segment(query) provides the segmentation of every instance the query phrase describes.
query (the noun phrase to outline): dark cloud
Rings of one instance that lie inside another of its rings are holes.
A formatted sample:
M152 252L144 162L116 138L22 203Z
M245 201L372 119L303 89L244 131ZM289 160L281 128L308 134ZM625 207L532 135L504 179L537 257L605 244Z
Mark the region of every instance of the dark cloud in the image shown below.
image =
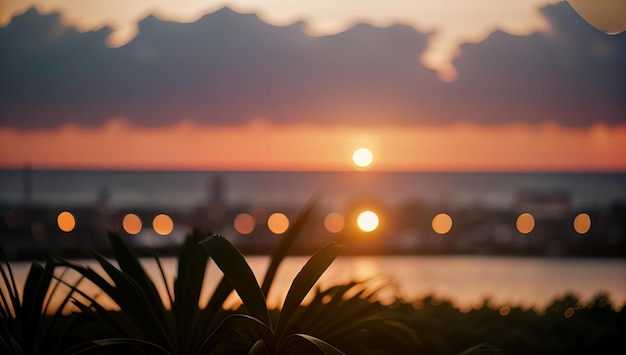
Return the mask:
M481 43L472 45L466 44L461 47L461 56L454 63L459 73L458 79L451 87L451 95L459 100L460 105L466 107L469 114L481 116L479 120L490 123L513 120L536 122L552 120L565 125L583 126L595 122L604 122L608 124L626 123L626 33L616 36L609 36L593 28L580 18L568 4L564 2L544 8L542 12L552 27L550 32L541 32L526 36L515 36L497 31Z
M435 72L423 67L418 60L430 36L403 25L383 29L361 24L338 35L317 38L306 36L301 22L285 27L275 27L264 23L253 15L243 15L224 9L189 24L166 22L150 16L139 23L140 34L123 48L109 48L104 44L110 29L82 33L62 25L58 14L42 15L33 10L14 18L8 26L0 29L0 125L22 127L53 127L69 121L88 126L99 125L111 117L125 117L138 125L165 125L184 118L208 124L238 124L260 116L276 122L344 123L366 125L395 123L443 124L460 121L495 124L516 121L540 122L550 120L567 125L587 125L595 122L626 123L626 79L626 35L608 36L587 25L566 3L546 7L543 12L554 28L552 32L519 37L497 31L482 43L463 46L460 57L454 62L460 77L450 85L439 81Z

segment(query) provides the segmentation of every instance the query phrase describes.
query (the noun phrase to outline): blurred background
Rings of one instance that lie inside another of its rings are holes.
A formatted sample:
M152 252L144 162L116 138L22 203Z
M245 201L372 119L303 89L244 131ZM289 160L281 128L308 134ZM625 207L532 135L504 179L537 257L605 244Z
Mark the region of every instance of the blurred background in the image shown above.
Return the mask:
M587 296L608 289L619 300L626 300L626 38L619 23L605 28L583 17L566 0L483 1L319 1L94 1L90 2L6 0L0 6L0 244L9 258L19 260L43 259L54 252L80 259L88 248L108 251L107 232L118 232L139 250L153 248L170 257L192 227L223 234L246 254L265 256L310 203L316 206L292 253L306 255L332 240L346 245L346 256L368 256L367 262L347 264L347 277L356 277L367 265L374 274L421 267L420 257L436 257L456 275L477 260L483 260L473 279L502 284L500 276L487 276L495 257L505 269L527 257L531 268L548 260L568 260L586 278L560 283L546 277L556 293L572 288ZM457 283L434 275L424 290ZM488 289L487 293L514 296L519 290L507 283L504 289ZM540 278L540 271L519 275L514 284ZM408 286L418 282L409 275L401 276ZM539 294L543 284L529 285ZM452 256L476 259L446 259Z

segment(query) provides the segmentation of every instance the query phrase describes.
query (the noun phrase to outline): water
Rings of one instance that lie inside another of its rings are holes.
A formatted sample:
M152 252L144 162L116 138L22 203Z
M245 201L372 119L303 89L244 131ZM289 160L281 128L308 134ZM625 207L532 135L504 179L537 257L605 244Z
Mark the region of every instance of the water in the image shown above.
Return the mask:
M361 280L380 275L391 284L379 294L383 302L394 296L410 301L418 300L430 294L447 299L461 309L479 308L488 297L492 306L510 305L542 310L556 298L572 292L584 303L591 301L595 295L601 292L607 293L616 309L621 309L626 303L626 259L595 259L515 258L487 256L340 256L329 268L317 284L323 288L353 280ZM281 304L294 277L306 261L308 257L288 257L282 263L268 297L268 302L272 307ZM201 302L205 302L221 277L221 273L214 263L209 263ZM270 259L264 256L247 256L247 260L259 280L263 277ZM11 263L20 289L30 265L26 262ZM166 276L171 284L177 265L176 258L167 257L162 259ZM141 259L153 280L160 280L161 276L153 259ZM82 264L94 265L94 261L78 260ZM161 283L157 282L162 293L164 289ZM235 297L229 302L238 302ZM95 270L100 270L96 264Z
M288 205L302 206L315 192L321 192L324 203L334 208L339 207L357 196L370 196L392 205L416 198L428 204L446 205L453 208L471 205L480 205L490 208L503 208L512 206L518 194L525 191L566 193L571 199L572 207L576 209L606 207L613 203L626 203L626 173L395 173L373 172L210 172L150 171L48 171L34 170L29 173L30 189L24 189L24 172L19 170L0 170L0 204L19 204L26 199L35 204L59 206L92 205L103 199L113 208L146 206L185 209L204 203L212 196L211 185L216 177L221 178L223 199L229 204Z

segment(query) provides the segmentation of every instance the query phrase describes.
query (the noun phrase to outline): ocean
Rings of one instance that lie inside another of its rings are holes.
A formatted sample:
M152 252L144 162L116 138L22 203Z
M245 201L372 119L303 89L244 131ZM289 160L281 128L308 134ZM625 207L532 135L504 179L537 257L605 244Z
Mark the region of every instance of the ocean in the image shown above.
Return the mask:
M449 173L427 172L260 172L220 171L216 172L184 171L140 171L0 170L0 204L19 204L25 201L36 205L63 206L92 205L104 201L112 208L135 207L166 207L172 209L186 209L205 203L215 195L217 185L222 198L227 204L276 205L303 206L316 192L321 198L321 202L332 208L339 208L350 200L364 196L377 199L390 205L416 200L427 204L453 208L472 206L481 206L489 208L511 208L521 193L564 194L570 197L572 209L604 208L617 203L626 204L626 173Z

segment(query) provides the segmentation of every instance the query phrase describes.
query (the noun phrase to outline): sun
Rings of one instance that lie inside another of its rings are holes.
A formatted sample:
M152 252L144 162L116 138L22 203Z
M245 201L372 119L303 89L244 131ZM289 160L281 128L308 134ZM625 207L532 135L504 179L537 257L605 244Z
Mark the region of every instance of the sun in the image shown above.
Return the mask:
M367 167L372 163L373 159L373 155L371 151L369 149L365 148L360 148L356 150L355 150L352 156L353 163L357 166L362 168Z

